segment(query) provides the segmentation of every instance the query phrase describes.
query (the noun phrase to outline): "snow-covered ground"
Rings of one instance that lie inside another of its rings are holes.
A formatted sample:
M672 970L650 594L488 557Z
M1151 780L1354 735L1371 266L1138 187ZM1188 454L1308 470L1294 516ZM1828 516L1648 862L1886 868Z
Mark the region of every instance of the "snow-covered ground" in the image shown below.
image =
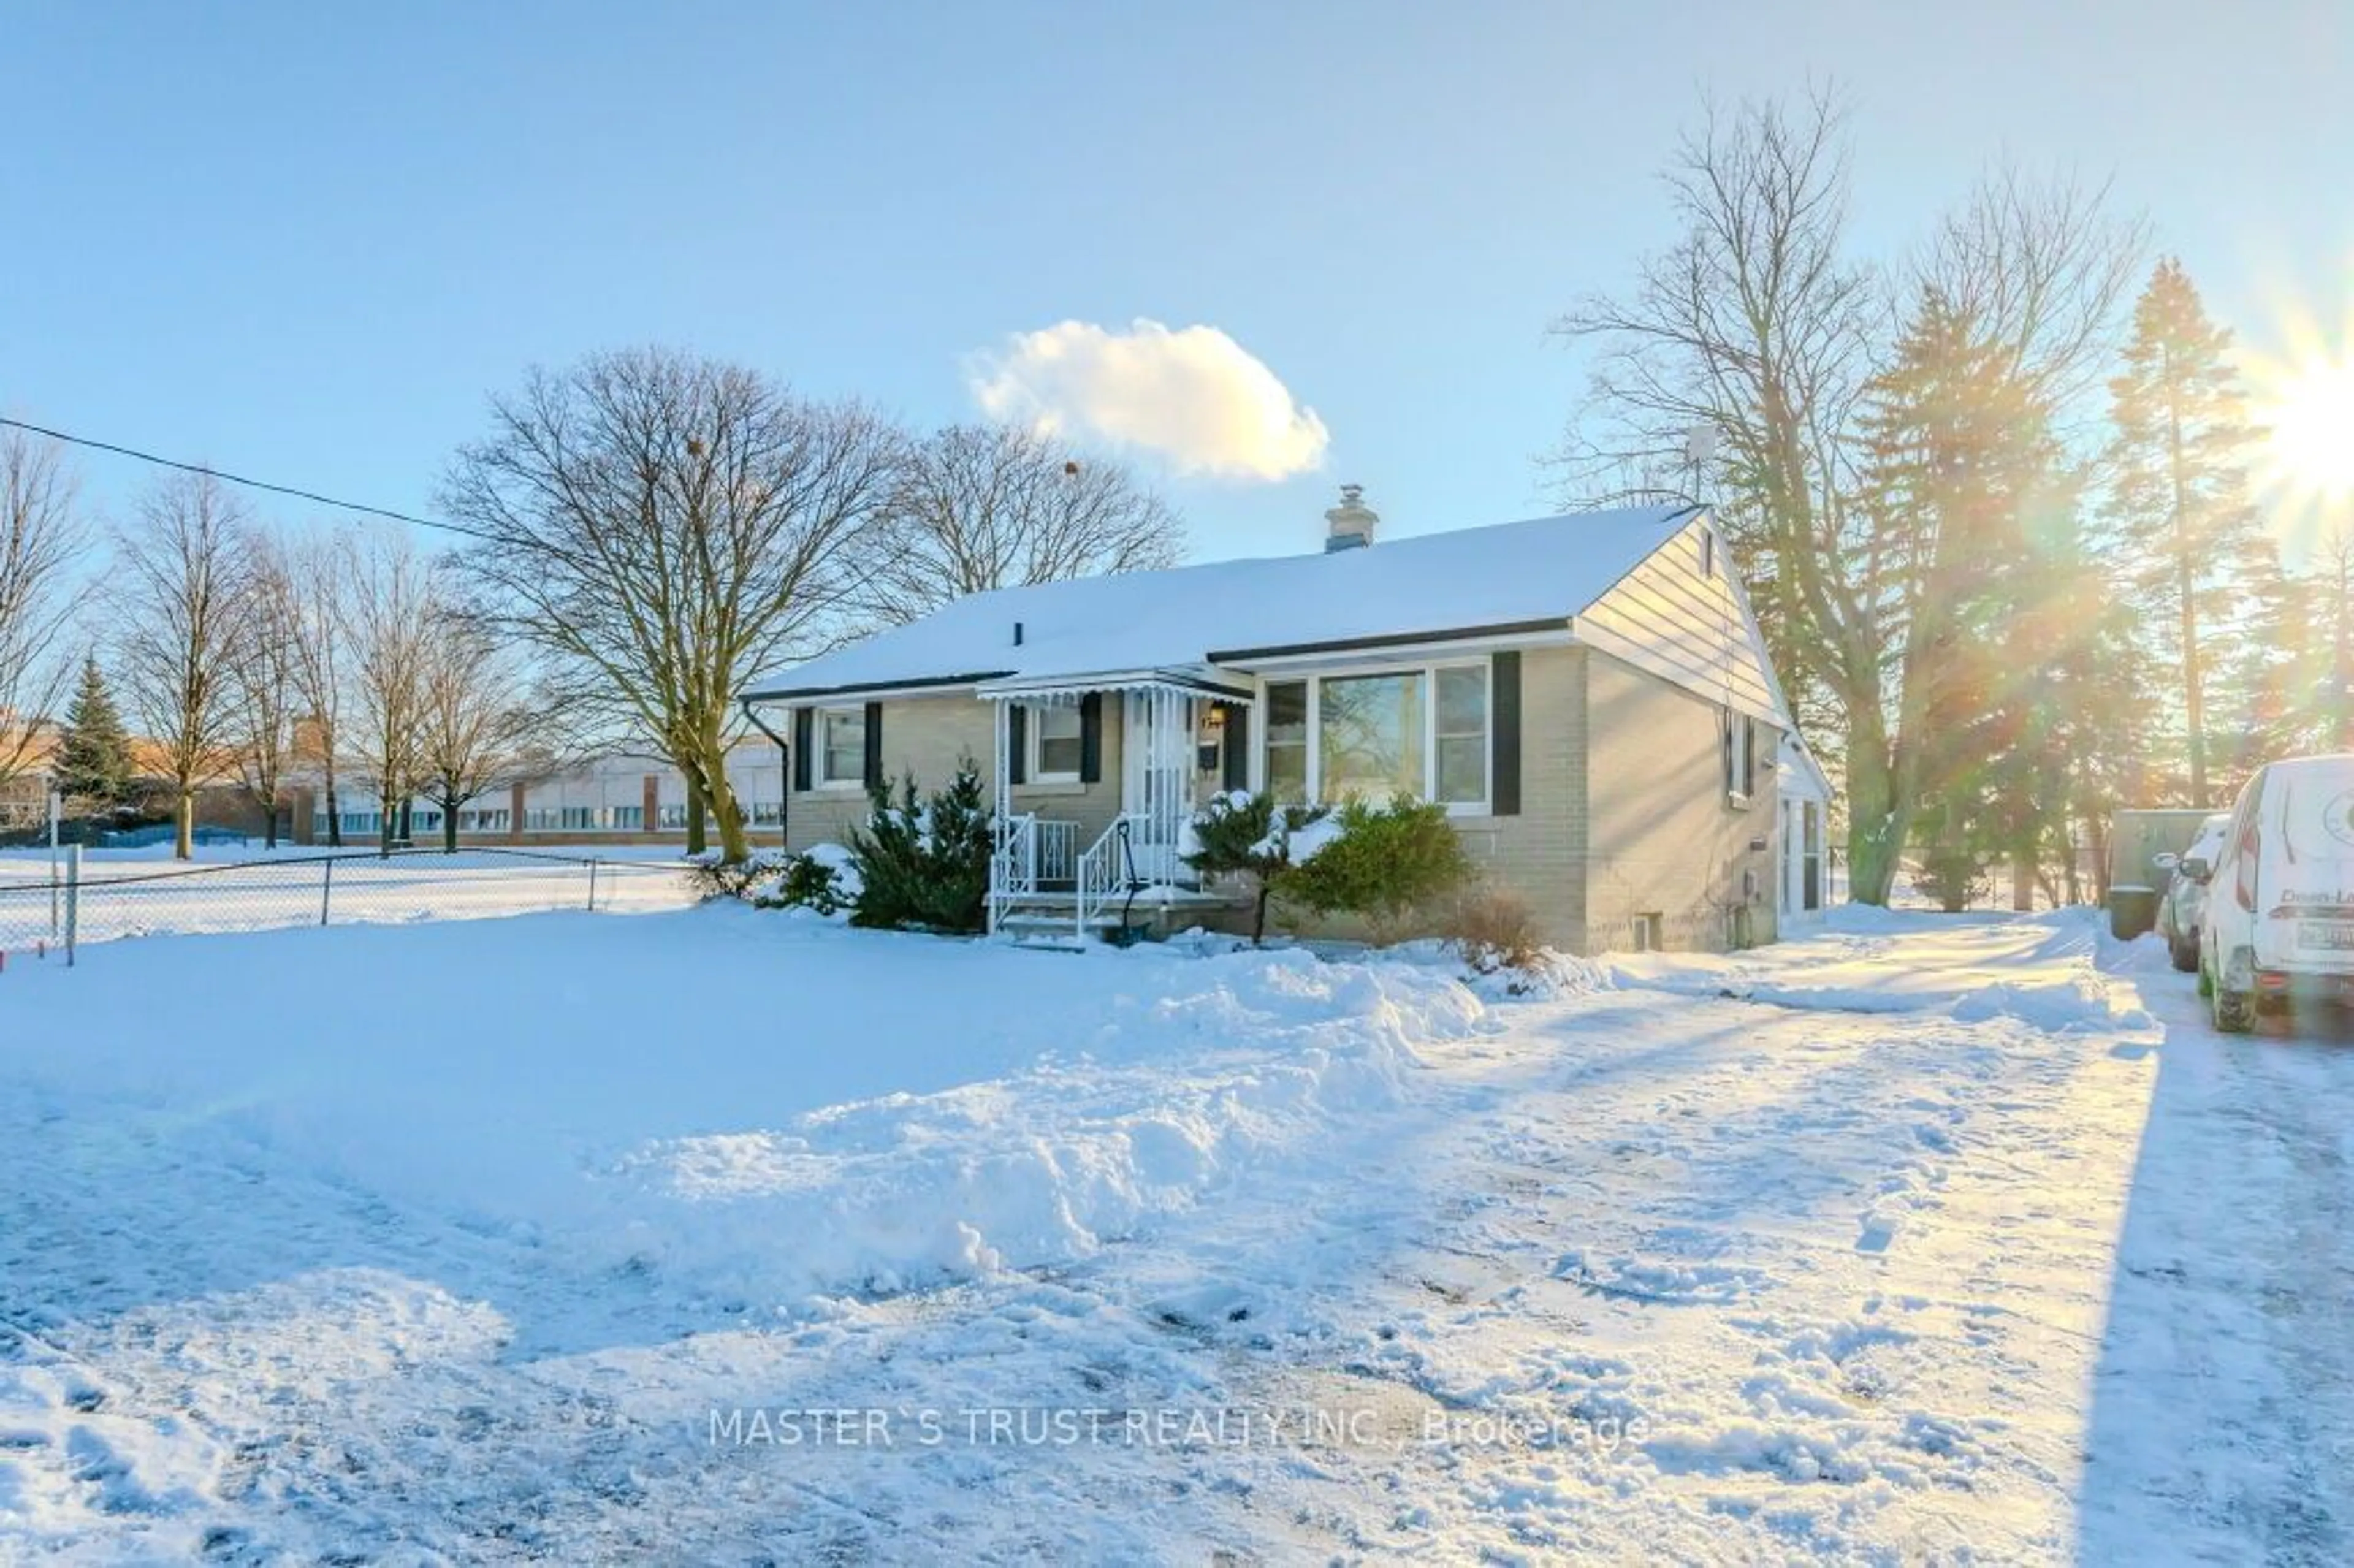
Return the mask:
M1828 934L1732 959L1654 956L1577 968L1538 1001L1468 989L1440 965L1171 947L1072 957L909 938L725 906L616 920L581 915L125 942L0 974L0 1559L56 1550L87 1559L705 1561L1347 1559L2347 1561L2354 1546L2354 1339L2347 1256L2354 1054L2325 1041L2217 1038L2150 943L2115 949L2084 916L1848 918Z
M161 934L213 934L313 925L481 918L560 908L635 913L684 907L699 895L674 847L596 846L571 851L516 852L467 848L451 854L413 850L385 859L371 850L290 848L273 853L239 845L199 845L192 863L175 862L168 845L85 852L77 901L77 945ZM0 852L0 954L25 954L62 946L66 903L60 866L45 850Z

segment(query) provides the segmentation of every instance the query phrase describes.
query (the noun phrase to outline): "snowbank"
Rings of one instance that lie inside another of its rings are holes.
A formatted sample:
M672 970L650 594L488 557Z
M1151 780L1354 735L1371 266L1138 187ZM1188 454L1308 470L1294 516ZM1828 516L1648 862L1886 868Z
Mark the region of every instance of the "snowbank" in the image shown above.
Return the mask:
M2130 982L2108 978L2117 966L2104 959L2098 912L2084 908L2023 916L1932 916L1883 910L1840 912L1830 929L1746 954L1658 953L1611 955L1603 967L1617 984L1697 996L1723 997L1800 1009L1863 1013L1940 1012L1964 1022L2007 1017L2048 1032L2156 1028ZM1900 940L1906 962L1890 962Z
M329 929L113 947L73 973L10 971L0 999L13 1026L0 1047L0 1077L26 1080L64 1113L105 1120L108 1098L186 1110L179 1135L308 1171L492 1234L525 1234L592 1267L658 1277L665 1296L746 1307L1071 1260L1271 1162L1320 1159L1399 1103L1420 1045L1498 1027L1477 995L1446 973L1403 962L1330 963L1304 951L1097 951L1076 960L984 944L854 931L722 904L629 921L556 915L461 929ZM146 1026L155 995L194 994L250 971L276 991L275 1030L227 1029L202 1013L171 1034ZM72 1006L74 1050L47 1049Z
M1016 1075L925 1095L896 1094L824 1107L776 1126L649 1140L590 1177L595 1203L588 1233L626 1248L630 1263L717 1283L755 1301L787 1302L823 1290L896 1288L1010 1268L1070 1262L1268 1163L1327 1158L1324 1140L1347 1135L1351 1122L1400 1105L1418 1045L1490 1027L1482 1003L1459 983L1403 964L1330 964L1304 952L1278 950L1175 961L1148 953L1133 962L1168 990L1112 1005L1091 1035L1090 1052L1134 1065L1113 1068L1097 1060L1048 1061Z

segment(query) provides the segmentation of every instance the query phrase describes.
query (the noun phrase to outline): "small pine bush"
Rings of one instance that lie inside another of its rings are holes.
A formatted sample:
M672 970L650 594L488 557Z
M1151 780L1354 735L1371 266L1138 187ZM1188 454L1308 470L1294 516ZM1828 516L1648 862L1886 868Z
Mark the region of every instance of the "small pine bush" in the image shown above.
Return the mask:
M1319 914L1351 913L1365 916L1378 937L1391 936L1408 914L1458 890L1472 875L1473 866L1442 805L1399 797L1382 808L1353 799L1339 809L1333 837L1280 874L1278 895Z
M1329 807L1278 804L1271 794L1236 791L1215 797L1193 819L1193 850L1182 856L1189 867L1206 875L1244 875L1252 878L1256 889L1253 941L1263 939L1268 903L1290 864L1292 836L1328 816Z
M978 766L967 756L946 789L933 792L920 806L914 775L903 778L896 800L886 788L874 791L872 814L864 830L852 830L848 850L860 885L852 905L851 923L864 927L969 933L985 928L991 839L990 820Z

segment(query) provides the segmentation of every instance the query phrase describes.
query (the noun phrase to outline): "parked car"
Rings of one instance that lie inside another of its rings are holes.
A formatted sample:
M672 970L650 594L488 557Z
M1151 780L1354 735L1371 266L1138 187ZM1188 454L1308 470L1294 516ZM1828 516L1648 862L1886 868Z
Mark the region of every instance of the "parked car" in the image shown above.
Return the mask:
M2200 938L2200 988L2211 1000L2215 1026L2227 1033L2248 1031L2258 1013L2284 1012L2299 1001L2354 1001L2354 754L2287 759L2265 765L2245 784L2229 817L2222 843L2211 866Z
M2190 843L2180 854L2166 853L2157 856L2157 863L2172 874L2158 909L2157 930L2166 938L2172 964L2179 971L2191 972L2199 967L2200 937L2212 868L2220 853L2231 813L2221 812L2207 816Z

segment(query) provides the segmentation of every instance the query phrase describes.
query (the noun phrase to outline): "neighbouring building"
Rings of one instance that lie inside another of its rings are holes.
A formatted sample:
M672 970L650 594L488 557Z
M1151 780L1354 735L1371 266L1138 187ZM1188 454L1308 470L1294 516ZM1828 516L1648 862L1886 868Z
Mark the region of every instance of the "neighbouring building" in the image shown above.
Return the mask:
M760 680L743 694L747 706L790 741L784 838L792 848L841 840L866 811L869 789L907 772L934 786L970 756L991 781L1001 829L989 899L993 929L1081 936L1117 923L1219 921L1235 904L1232 889L1204 885L1182 863L1190 816L1213 790L1263 788L1299 800L1406 794L1443 802L1485 876L1527 899L1553 943L1569 949L1738 947L1773 939L1794 883L1804 904L1806 821L1783 810L1783 739L1796 729L1729 554L1704 508L1671 505L1575 514L1377 542L1378 518L1352 485L1330 513L1323 552L1002 589L961 598L926 618Z
M505 784L460 809L460 842L475 844L673 844L684 842L689 807L684 776L666 761L641 754L607 754L549 777ZM776 745L756 734L739 742L730 753L727 774L752 832L775 842L783 809L783 759ZM336 805L345 841L364 842L378 839L383 830L383 804L365 786L339 781ZM289 788L300 803L295 817L297 842L325 842L330 833L325 801L315 778L306 776ZM419 844L440 842L443 832L440 810L420 799L410 804L409 834Z
M0 783L0 832L19 832L42 826L47 821L48 803L48 775L44 769L36 768Z

